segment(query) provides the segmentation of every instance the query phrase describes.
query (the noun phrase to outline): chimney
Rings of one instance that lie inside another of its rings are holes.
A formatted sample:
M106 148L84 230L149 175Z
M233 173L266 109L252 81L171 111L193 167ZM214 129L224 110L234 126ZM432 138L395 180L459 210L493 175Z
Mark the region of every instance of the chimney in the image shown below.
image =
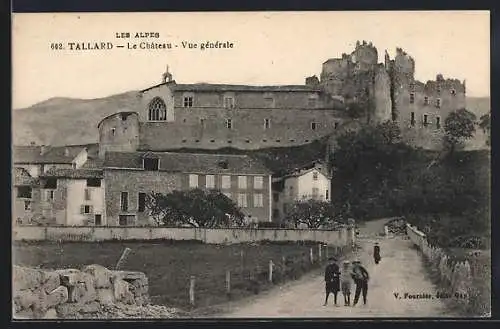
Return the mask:
M47 153L48 149L49 148L45 145L41 145L40 150L40 155L45 155Z
M67 158L70 154L69 151L69 149L67 147L65 147L64 154Z

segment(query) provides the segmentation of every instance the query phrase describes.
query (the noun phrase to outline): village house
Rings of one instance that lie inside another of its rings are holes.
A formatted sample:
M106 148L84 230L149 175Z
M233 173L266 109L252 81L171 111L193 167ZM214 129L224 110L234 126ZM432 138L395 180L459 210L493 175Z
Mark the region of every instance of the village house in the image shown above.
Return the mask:
M89 145L74 145L58 147L44 146L45 145L15 146L13 148L13 167L18 168L24 168L32 177L36 178L51 169L77 169L82 167L87 161L89 157L96 156L98 151L98 144L91 144Z
M331 184L332 176L324 163L318 161L293 170L282 176L273 178L273 221L283 221L295 202L300 201L315 200L327 202L331 202Z
M271 221L271 172L259 162L246 155L205 154L162 152L117 152L107 151L105 155L103 168L106 185L105 193L107 224L111 226L117 225L138 226L153 224L146 208L146 195L153 192L166 194L175 190L183 191L196 188L219 190L234 201L251 221Z
M19 224L30 223L33 216L36 211L36 208L39 203L40 199L38 184L38 180L32 177L26 169L22 168L14 168L12 185L13 187L13 191L12 195L13 199L12 206L13 204L13 214L12 219L14 220L14 224Z

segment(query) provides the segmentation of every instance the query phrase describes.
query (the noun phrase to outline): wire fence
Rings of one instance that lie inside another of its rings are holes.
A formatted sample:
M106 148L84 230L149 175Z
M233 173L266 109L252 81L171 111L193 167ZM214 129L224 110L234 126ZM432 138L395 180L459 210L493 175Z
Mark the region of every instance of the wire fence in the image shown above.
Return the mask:
M242 250L240 254L240 262L225 268L224 275L214 276L209 273L204 273L196 275L190 275L186 287L185 300L184 304L194 308L209 306L246 295L256 294L277 284L299 279L302 275L312 270L319 268L332 256L338 257L345 251L345 247L335 247L322 244L309 245L309 250L293 254L289 254L271 259L258 258L246 255Z

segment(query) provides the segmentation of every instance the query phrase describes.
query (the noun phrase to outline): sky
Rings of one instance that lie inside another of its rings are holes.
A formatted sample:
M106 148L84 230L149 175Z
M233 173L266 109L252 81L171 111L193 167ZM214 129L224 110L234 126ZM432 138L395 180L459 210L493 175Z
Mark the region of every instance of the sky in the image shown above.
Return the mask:
M353 51L357 40L371 42L378 50L379 62L383 62L385 49L393 59L396 47L401 47L415 59L416 78L422 81L433 80L439 72L446 77L466 80L468 97L486 97L490 95L490 18L488 11L383 12L363 11L352 12L339 11L335 12L145 13L59 13L13 14L12 24L13 78L13 108L23 108L54 97L65 97L89 99L98 98L133 90L140 90L159 83L167 65L177 83L194 83L198 82L265 85L280 84L304 84L305 76L320 75L322 62ZM77 51L69 49L69 42L112 42L114 49ZM179 45L169 50L127 49L127 41L138 46L141 41ZM199 45L208 41L232 42L234 48L200 50ZM133 38L137 32L156 32L160 38ZM182 42L198 44L198 49L183 49ZM133 34L127 39L117 38L115 34L122 32ZM64 50L50 49L53 43L63 43Z

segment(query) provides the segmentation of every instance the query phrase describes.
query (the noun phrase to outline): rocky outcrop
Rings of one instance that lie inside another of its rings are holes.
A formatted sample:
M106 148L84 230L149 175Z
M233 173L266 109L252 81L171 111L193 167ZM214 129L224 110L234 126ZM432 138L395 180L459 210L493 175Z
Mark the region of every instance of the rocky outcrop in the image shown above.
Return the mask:
M75 269L67 269L51 271L47 271L17 266L13 267L13 312L14 318L37 319L78 318L82 319L89 318L122 318L135 317L158 318L173 317L175 311L161 306L152 306L148 304L148 280L145 274L141 272L113 271L99 265L88 265L81 270Z

